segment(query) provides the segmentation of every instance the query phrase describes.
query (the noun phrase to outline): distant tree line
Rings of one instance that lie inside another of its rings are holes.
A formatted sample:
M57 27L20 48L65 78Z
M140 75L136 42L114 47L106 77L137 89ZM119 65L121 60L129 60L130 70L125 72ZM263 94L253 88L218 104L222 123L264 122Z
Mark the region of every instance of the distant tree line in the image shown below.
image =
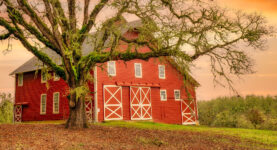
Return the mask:
M221 127L250 128L263 129L277 130L277 96L274 97L270 96L266 96L268 97L250 95L245 97L221 97L208 101L202 101L198 102L199 114L199 121L201 125Z
M11 94L10 93L8 94L4 93L0 93L0 123L12 123L13 121L13 98Z

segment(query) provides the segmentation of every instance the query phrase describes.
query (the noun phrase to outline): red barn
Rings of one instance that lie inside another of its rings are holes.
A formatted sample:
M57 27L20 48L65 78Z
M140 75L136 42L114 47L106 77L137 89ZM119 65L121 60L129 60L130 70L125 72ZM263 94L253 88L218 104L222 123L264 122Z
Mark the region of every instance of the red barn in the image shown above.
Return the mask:
M132 60L127 62L121 61L110 61L103 64L98 64L91 72L94 81L88 84L92 94L87 98L86 105L87 120L99 122L107 120L151 120L155 122L160 122L176 124L196 124L198 118L195 87L199 85L191 76L184 75L176 63L172 59L161 57L163 58L152 58L147 61L141 60ZM61 79L53 73L51 78L42 73L43 65L37 58L33 57L28 61L11 73L11 75L15 75L15 97L14 122L28 121L49 120L56 120L67 119L69 112L68 101L67 99L68 87L65 81ZM56 63L61 64L61 60L57 54L47 49L43 49ZM138 32L126 30L121 33L128 38L137 38ZM83 46L83 55L88 54L93 48L86 42ZM122 42L120 46L121 50L127 49L127 45ZM140 53L150 50L146 47L139 49ZM132 22L128 24L135 28L136 23Z

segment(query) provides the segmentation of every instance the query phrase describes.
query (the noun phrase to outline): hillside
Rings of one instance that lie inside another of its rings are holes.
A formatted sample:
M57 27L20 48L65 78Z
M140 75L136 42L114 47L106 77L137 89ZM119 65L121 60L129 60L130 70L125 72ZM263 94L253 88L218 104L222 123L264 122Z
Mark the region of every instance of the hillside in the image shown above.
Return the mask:
M187 126L175 125L161 124L149 122L110 122L98 124L92 124L89 129L75 130L70 130L64 129L64 126L60 124L53 124L53 122L48 122L52 124L46 124L47 122L17 124L4 124L0 125L0 149L39 149L43 150L54 149L86 150L97 149L177 149L193 149L197 150L228 149L272 149L277 146L275 139L277 138L277 131L271 131L247 130L245 129L240 131L239 133L232 129L224 128L213 128L194 126ZM261 135L265 135L262 138Z

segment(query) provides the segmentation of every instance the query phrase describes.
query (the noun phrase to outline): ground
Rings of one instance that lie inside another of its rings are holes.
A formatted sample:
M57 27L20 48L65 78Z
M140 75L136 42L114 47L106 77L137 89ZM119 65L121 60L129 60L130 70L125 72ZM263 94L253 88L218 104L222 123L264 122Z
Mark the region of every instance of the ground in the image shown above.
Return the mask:
M148 122L113 122L93 124L87 129L64 129L64 125L60 123L50 123L42 123L6 124L0 124L0 149L23 149L34 150L39 149L43 150L56 149L75 150L90 149L198 149L263 149L273 149L277 144L277 131L264 131L244 129L232 129L188 126L159 124ZM235 131L240 132L239 136Z

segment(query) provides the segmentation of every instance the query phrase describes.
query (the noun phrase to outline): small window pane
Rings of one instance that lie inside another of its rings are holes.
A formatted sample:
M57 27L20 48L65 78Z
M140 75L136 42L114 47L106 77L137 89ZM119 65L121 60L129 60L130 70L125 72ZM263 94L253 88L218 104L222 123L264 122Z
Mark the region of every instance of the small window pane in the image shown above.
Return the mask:
M141 64L139 63L135 63L135 77L142 77L142 71Z
M180 100L180 90L174 90L175 101L176 100Z
M115 61L109 61L108 64L108 75L113 76L117 75L116 74L115 63Z
M23 86L23 74L18 74L18 86Z
M161 90L160 93L160 97L162 101L168 100L167 99L167 97L166 90Z
M59 93L54 93L53 100L53 113L59 113Z
M164 79L165 77L165 66L163 65L159 65L159 78Z
M42 94L44 95L41 95L41 114L46 114L46 94Z

